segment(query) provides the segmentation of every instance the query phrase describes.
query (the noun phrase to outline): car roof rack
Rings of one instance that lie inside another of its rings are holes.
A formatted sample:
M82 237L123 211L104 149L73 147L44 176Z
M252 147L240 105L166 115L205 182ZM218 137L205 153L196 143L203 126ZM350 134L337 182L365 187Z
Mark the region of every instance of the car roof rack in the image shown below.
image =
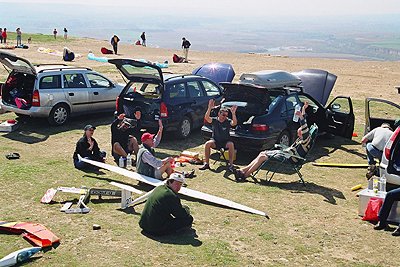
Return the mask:
M61 64L47 63L44 63L40 64L35 64L33 65L37 67L46 66L50 66L48 65L53 66L69 66L66 64Z
M200 75L188 74L179 74L169 73L167 74L171 74L171 76L166 78L165 77L165 81L167 81L171 79L180 78L184 78L190 76L198 76Z
M72 66L64 65L64 67L59 67L44 69L39 71L38 73L48 72L53 71L72 70L76 69L77 70L85 70L92 71L92 69L91 68L83 67L76 67Z

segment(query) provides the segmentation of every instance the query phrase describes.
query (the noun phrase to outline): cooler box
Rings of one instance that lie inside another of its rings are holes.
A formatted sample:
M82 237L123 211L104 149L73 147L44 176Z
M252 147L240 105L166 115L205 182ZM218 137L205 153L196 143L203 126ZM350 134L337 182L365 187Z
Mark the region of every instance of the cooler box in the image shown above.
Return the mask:
M384 200L386 196L386 192L380 192L380 191L376 194L370 189L365 189L361 191L356 195L359 197L359 206L358 215L360 216L364 216L367 205L370 198L373 197L381 198L384 202ZM400 223L400 206L398 202L399 201L395 201L393 205L390 213L388 219L389 222L398 223Z
M11 132L17 129L19 126L18 122L10 123L6 121L5 121L1 123L0 124L0 132Z
M228 150L224 150L224 156L221 154L220 159L224 159L225 156L226 161L227 160L229 160L229 152ZM237 160L236 159L237 150L235 150L234 153L233 157L233 161Z

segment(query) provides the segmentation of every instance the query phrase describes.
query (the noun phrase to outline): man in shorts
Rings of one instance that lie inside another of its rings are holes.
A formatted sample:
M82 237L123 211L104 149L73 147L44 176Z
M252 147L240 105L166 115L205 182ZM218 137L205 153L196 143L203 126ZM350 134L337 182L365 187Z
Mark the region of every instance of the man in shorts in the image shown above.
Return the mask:
M233 141L230 141L230 128L237 126L237 121L236 114L237 106L231 106L230 110L232 114L232 119L228 118L229 113L229 109L222 107L219 111L217 117L210 117L211 110L215 107L215 100L211 99L208 104L208 108L206 112L204 117L205 121L212 124L212 138L206 142L205 147L205 164L198 169L203 170L210 169L209 160L211 148L219 150L223 148L228 149L229 153L229 165L228 169L232 172L234 172L233 164L234 152L235 154Z

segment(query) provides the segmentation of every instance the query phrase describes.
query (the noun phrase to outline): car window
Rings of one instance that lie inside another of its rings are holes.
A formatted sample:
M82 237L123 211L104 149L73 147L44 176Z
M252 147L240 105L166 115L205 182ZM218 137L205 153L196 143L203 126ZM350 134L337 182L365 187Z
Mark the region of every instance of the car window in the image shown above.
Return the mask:
M199 97L203 97L204 95L204 93L200 85L197 81L193 81L191 82L187 82L187 87L189 96L193 98Z
M89 73L86 75L89 81L91 87L102 88L108 88L112 87L112 83L110 81L103 77L99 75L91 73Z
M84 78L82 74L76 73L78 74L64 74L64 87L67 88L87 88L87 86Z
M186 97L186 92L185 88L184 83L177 83L179 84L174 84L170 86L169 87L168 94L170 99L175 98L182 98Z
M220 91L218 87L211 83L207 81L202 81L203 85L205 89L207 97L208 96L218 96L220 95Z
M159 98L161 95L159 87L160 86L156 84L140 83L132 83L128 89L125 92L126 95L135 94L139 94L146 98Z
M39 88L42 89L52 89L61 88L61 75L52 75L50 76L46 76L41 78L39 84Z

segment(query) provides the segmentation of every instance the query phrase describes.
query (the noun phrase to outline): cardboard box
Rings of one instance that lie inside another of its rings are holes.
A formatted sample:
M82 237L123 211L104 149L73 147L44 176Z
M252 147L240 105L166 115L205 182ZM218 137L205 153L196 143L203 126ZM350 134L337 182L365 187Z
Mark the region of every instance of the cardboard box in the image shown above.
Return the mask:
M17 130L19 126L18 122L12 123L12 124L7 122L7 121L0 123L0 132L11 132Z
M370 198L373 197L381 198L384 201L387 193L379 191L376 195L371 189L365 189L361 191L356 195L359 197L359 206L358 215L360 216L364 216L367 205ZM391 222L396 223L400 223L400 206L398 202L399 201L395 201L393 205L390 213L388 217L388 221Z

